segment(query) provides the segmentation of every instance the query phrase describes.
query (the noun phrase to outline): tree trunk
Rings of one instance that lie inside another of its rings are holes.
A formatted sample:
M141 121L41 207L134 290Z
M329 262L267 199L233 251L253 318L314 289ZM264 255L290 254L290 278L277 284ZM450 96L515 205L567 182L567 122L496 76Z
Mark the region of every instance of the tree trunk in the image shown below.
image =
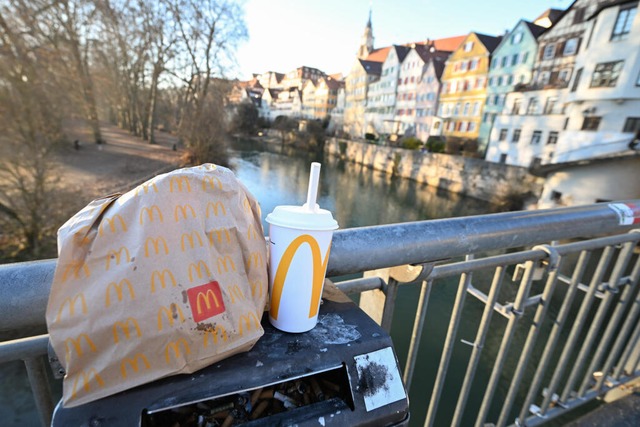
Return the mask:
M148 138L151 145L156 143L154 136L155 117L155 113L157 97L157 89L159 77L162 70L162 64L160 59L154 66L150 90L150 94L148 106L147 133Z

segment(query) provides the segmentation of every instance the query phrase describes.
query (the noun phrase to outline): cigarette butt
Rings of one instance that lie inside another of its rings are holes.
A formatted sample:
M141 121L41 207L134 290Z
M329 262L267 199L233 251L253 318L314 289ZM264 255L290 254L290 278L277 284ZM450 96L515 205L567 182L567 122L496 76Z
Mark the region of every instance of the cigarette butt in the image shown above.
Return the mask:
M274 392L272 388L271 390L267 390L260 393L259 398L262 399L273 399L274 395Z
M260 389L256 389L252 394L250 400L251 406L253 407L260 397L261 392L262 394L263 388L258 388Z
M263 400L256 406L250 417L251 421L261 416L269 405L269 401L265 400Z
M321 389L316 379L314 378L310 378L310 379L311 386L313 393L318 401L320 401L324 400L324 394Z
M232 415L230 414L229 414L221 425L221 427L230 427L232 424L234 419Z

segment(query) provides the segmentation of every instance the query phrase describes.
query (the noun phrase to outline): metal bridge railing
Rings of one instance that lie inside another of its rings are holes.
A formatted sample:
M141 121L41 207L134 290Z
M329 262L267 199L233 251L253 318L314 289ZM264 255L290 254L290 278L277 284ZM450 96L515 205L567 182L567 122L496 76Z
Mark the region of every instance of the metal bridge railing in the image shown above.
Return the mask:
M588 206L539 211L529 211L349 229L336 232L332 246L328 275L333 276L364 272L365 277L336 283L346 293L360 293L360 306L387 330L392 331L396 296L405 289L420 286L409 348L398 357L406 360L403 379L410 392L415 386L416 365L421 369L419 386L429 377L430 395L412 396L412 420L427 408L424 425L539 425L640 376L640 294L638 290L640 270L638 225L624 225L619 212L606 203ZM44 327L44 313L56 260L0 266L0 331L17 331L29 327ZM43 357L46 353L47 335L0 343L0 364L10 360L24 360L43 425L50 423L52 406ZM435 355L437 363L420 368L422 360ZM442 328L441 334L424 334L425 328ZM454 285L457 289L453 298L444 297ZM430 335L442 335L443 341L434 343ZM443 321L441 314L444 305L449 317ZM640 207L640 200L626 202Z

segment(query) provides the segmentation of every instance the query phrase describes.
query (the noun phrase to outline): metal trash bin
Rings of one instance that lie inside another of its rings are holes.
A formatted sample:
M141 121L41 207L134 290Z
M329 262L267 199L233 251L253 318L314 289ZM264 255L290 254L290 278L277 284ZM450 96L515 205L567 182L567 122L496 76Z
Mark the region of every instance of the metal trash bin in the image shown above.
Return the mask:
M318 324L313 330L302 334L291 334L278 331L269 324L267 315L263 319L264 335L251 351L231 357L192 374L173 376L74 408L64 408L60 401L54 412L52 426L145 426L188 426L209 427L235 425L258 426L289 425L355 426L374 425L407 425L409 418L408 398L404 388L390 336L330 282L326 281Z

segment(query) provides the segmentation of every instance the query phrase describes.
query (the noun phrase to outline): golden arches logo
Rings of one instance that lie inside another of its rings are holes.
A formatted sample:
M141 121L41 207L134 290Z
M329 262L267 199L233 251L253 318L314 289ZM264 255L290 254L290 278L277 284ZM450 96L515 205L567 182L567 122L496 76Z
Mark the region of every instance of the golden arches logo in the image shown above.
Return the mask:
M227 290L228 294L231 298L231 304L235 304L236 300L242 301L246 299L245 298L244 294L241 289L237 284L227 286Z
M203 247L203 241L199 232L197 231L193 231L189 233L183 233L181 237L181 250L183 253L186 249L188 242L190 249L194 249L195 245L196 239L200 247Z
M118 283L114 282L110 282L108 286L105 293L105 307L109 307L111 303L110 298L110 291L113 289L115 292L118 302L122 301L124 296L123 289L126 284L131 300L135 300L135 294L131 282L127 279L123 279Z
M205 191L207 187L207 183L209 185L211 189L215 189L215 184L217 184L219 189L222 190L223 188L222 183L218 177L214 176L210 177L204 177L202 183L202 190Z
M201 260L196 263L190 263L188 269L188 273L190 282L194 282L194 271L198 279L205 277L204 273L206 273L206 279L212 276L210 269L204 261Z
M64 309L65 305L69 304L69 317L72 317L75 313L75 305L77 301L81 301L81 308L82 314L87 314L87 306L85 297L82 292L73 297L69 297L65 298L59 308L56 318L55 322L57 322L61 319Z
M262 281L258 280L254 281L251 281L250 284L251 288L252 298L256 298L256 293L258 293L257 297L261 298L263 294L263 285Z
M164 314L171 328L174 324L174 320L179 318L181 323L185 321L183 312L179 306L173 303L168 306L161 306L158 311L157 319L158 327L158 331L162 331L163 325L162 318Z
M72 389L72 399L76 397L78 389L78 385L81 379L83 383L83 388L85 392L89 392L91 388L90 384L93 375L94 382L98 385L98 388L104 387L105 384L103 379L101 377L97 372L95 368L92 368L86 371L81 371L75 378Z
M180 222L180 218L179 213L180 213L183 219L185 220L189 219L187 213L189 212L190 213L192 218L196 218L196 213L193 207L189 204L184 204L186 205L177 205L174 210L174 217L176 222ZM188 208L188 212L187 211Z
M92 240L88 235L91 228L90 226L84 226L79 228L74 232L73 239L78 245L83 246L89 244Z
M151 222L154 222L154 214L157 214L158 219L160 223L163 223L163 215L160 209L157 205L153 205L149 208L147 207L142 208L140 212L139 219L139 224L142 225L144 224L145 213L150 223Z
M138 353L130 358L124 358L121 363L121 375L123 379L127 379L127 366L130 366L136 374L139 370L139 361L143 362L145 369L150 369L150 364L146 356L142 353Z
M104 228L105 224L107 224L112 234L117 232L117 220L120 225L123 232L127 232L127 226L122 216L118 214L116 214L111 217L104 217L100 223L99 230L99 236L104 236Z
M171 177L170 180L170 192L174 192L174 185L176 190L176 191L181 192L183 191L183 185L187 192L191 192L191 188L190 183L188 178L184 176L180 176L178 177Z
M197 315L201 315L206 311L211 311L212 307L214 307L214 310L217 311L222 307L221 302L216 295L213 290L209 289L205 292L198 292L196 299L196 303ZM206 308L204 311L201 302L204 302Z
M106 264L105 268L107 272L110 268L111 261L114 260L116 265L120 265L123 253L124 253L127 264L131 261L130 253L127 247L123 246L116 250L109 250L106 257Z
M152 188L155 193L157 193L158 189L155 183L151 182L153 183L146 183L139 185L136 189L136 196L140 195L141 191L145 194L149 193L149 188Z
M329 257L330 247L328 248L323 262L319 246L316 240L312 236L304 234L298 237L292 241L285 251L277 268L273 283L270 312L271 317L277 321L280 303L287 274L294 256L303 244L308 244L311 251L312 261L312 295L309 308L309 318L313 317L317 314L323 285L324 277Z
M155 270L151 275L150 283L151 289L151 293L154 293L156 289L155 284L156 286L156 278L163 289L166 287L166 282L168 277L170 279L173 287L176 287L177 285L175 278L171 271L168 269L164 269L162 270Z
M231 241L229 230L225 228L218 229L213 229L207 232L210 247L215 245L215 241L214 234L217 239L218 243L222 243L225 239L229 244Z
M260 322L257 317L253 312L250 312L246 315L242 315L239 317L238 328L238 334L243 337L244 331L243 324L246 328L247 332L252 330L251 325L253 325L256 329L260 329Z
M234 263L231 257L227 255L223 257L219 257L217 260L217 264L218 274L222 274L224 268L224 272L229 272L229 266L231 267L232 271L236 271L236 268Z
M190 347L188 343L185 338L181 338L173 342L168 343L165 349L165 359L167 364L171 363L170 362L170 350L172 350L175 357L177 360L181 355L180 347L181 343L185 354L190 354L191 352Z
M228 335L225 328L219 325L217 325L212 328L206 330L203 339L203 345L205 348L208 346L209 338L210 336L212 339L215 346L221 338L222 342L227 342L228 338Z
M210 218L210 212L211 212L216 216L218 216L221 211L222 215L226 215L226 209L223 203L219 201L217 202L209 202L206 207L206 213L205 211L206 218Z
M169 249L166 240L162 237L154 238L150 237L145 240L145 258L150 256L149 244L151 243L152 246L156 255L159 255L160 251L160 245L161 243L163 248L166 255L170 254L169 253Z
M132 335L131 333L130 326L132 326L135 330L137 337L143 337L138 323L136 319L132 317L129 317L123 321L117 321L113 323L112 329L114 341L115 345L119 342L119 338L118 329L124 334L125 339L130 339Z
M247 213L251 213L251 205L249 200L248 197L245 196L245 198L243 202L243 206Z
M252 224L250 224L248 228L247 235L248 240L258 239L258 234L254 225Z
M253 252L251 253L250 253L249 257L246 262L248 271L250 268L251 270L252 265L256 268L262 267L264 264L264 260L262 254L259 252Z
M77 352L78 357L82 357L83 353L82 341L83 339L87 346L89 351L96 352L96 346L92 341L87 334L83 333L74 338L70 337L64 340L65 348L65 359L67 362L70 360L72 352L72 347Z
M66 264L62 277L62 282L65 282L68 278L71 273L75 279L80 278L80 272L82 271L87 278L91 277L91 272L86 262L82 260L77 261L71 261Z

